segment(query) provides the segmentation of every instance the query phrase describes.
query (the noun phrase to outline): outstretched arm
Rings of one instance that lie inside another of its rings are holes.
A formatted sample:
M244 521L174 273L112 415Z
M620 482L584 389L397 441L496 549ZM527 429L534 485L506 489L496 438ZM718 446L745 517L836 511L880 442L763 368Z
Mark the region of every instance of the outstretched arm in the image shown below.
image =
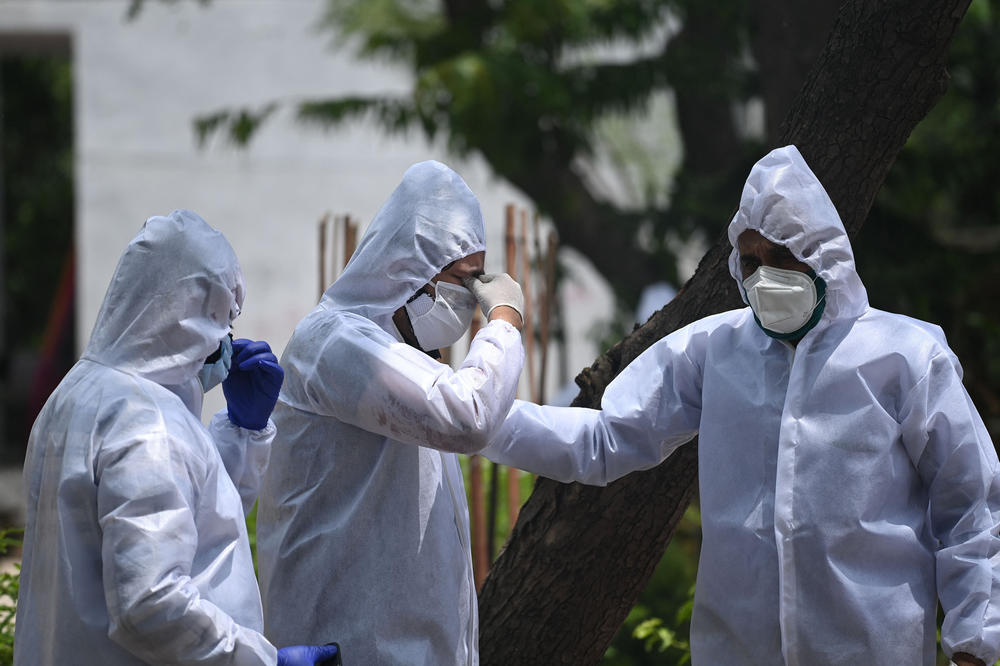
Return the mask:
M565 482L576 481L593 485L604 485L633 471L651 468L661 462L679 446L693 438L698 432L701 410L701 366L691 359L703 356L697 352L701 344L690 329L683 329L652 346L632 362L607 388L602 399L602 409L541 406L518 400L483 455L494 461Z

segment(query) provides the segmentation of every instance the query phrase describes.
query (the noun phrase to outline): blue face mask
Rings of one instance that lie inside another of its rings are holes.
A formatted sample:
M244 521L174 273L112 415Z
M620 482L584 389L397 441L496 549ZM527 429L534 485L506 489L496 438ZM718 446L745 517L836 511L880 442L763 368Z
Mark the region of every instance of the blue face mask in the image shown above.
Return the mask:
M230 371L232 355L232 334L223 338L217 351L206 358L205 363L199 372L198 377L205 393L225 380Z

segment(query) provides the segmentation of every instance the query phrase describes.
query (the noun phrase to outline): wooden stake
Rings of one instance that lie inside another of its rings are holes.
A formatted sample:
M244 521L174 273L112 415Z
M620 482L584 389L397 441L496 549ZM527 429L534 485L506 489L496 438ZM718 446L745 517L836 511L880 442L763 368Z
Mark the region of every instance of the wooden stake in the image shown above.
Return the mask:
M516 210L513 204L508 204L505 208L505 270L511 277L517 280L515 221Z
M491 467L491 482L489 490L488 510L489 514L487 526L487 543L488 551L491 558L495 550L496 526L499 500L498 493L500 482L500 465L494 464ZM505 209L505 232L504 236L505 256L505 270L513 279L517 280L515 225L516 212L513 204L506 204ZM513 520L509 524L513 526Z
M329 223L330 213L326 212L320 219L318 223L318 230L319 258L318 271L319 291L318 298L322 298L322 296L328 286L327 281L326 260L327 254L327 228Z
M544 287L541 315L540 334L541 357L538 402L544 405L549 346L550 326L550 321L555 298L555 271L556 265L557 237L554 232L550 232L548 236L543 277Z
M529 396L532 391L533 377L533 372L531 368L531 347L529 286L530 274L530 266L525 246L524 237L526 222L525 214L522 210L521 221L521 236L517 236L515 230L515 211L512 205L507 208L507 227L508 231L507 248L508 271L512 277L520 282L525 296L525 302L522 333L522 337L526 342L526 361L529 373ZM507 473L508 530L512 530L517 520L521 504L520 499L519 470L508 466ZM519 248L522 254L521 271L519 276L517 271L518 265L516 253Z
M537 393L535 379L535 364L534 321L532 303L532 297L530 251L528 244L527 211L521 210L521 232L518 243L522 261L521 284L524 295L524 306L523 337L525 341L525 360L528 378L529 398L532 402L537 402Z
M344 220L344 253L343 264L345 268L350 260L356 248L357 242L357 233L358 229L356 223L352 221L349 215L345 215Z
M477 592L481 589L483 583L489 572L491 561L491 554L488 548L486 515L482 468L482 461L479 455L469 455L471 510L471 540L474 575ZM475 337L482 325L482 317L481 312L478 307L470 328L470 340Z

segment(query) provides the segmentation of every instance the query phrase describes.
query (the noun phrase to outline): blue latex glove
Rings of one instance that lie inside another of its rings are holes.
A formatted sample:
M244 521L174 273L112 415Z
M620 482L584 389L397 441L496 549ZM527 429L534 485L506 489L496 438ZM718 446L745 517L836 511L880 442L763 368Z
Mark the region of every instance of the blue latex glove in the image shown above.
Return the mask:
M238 339L232 342L233 352L231 368L228 376L223 382L223 389L228 405L228 415L231 422L239 426L254 430L260 430L265 427L276 403L283 380L284 373L267 342Z
M338 659L339 653L339 647L335 644L320 646L292 646L279 649L277 655L277 666L310 666L322 664L338 665L342 662Z

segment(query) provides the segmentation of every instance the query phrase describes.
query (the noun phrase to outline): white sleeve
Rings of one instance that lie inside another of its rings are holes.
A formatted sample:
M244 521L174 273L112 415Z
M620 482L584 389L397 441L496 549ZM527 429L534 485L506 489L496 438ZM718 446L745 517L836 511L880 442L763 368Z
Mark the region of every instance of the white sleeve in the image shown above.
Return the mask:
M941 642L946 655L964 651L992 664L1000 657L1000 476L1000 464L986 428L962 383L960 366L951 352L942 352L932 359L930 368L909 393L901 411L904 443L928 491L928 514L932 530L940 545L936 555L938 596L945 615L941 630Z
M498 463L515 467L563 482L575 481L593 485L605 485L633 471L648 469L659 464L677 448L697 435L701 410L701 367L691 360L691 331L683 329L650 347L625 368L607 387L602 398L602 409L541 406L517 400L503 425L482 455Z
M349 330L322 339L322 349L286 354L281 361L293 370L293 384L303 378L304 386L283 391L288 402L289 391L301 391L304 397L290 400L292 407L305 404L306 408L399 441L456 453L473 453L484 447L509 410L516 394L524 353L519 331L507 322L494 320L482 328L471 342L468 354L457 371L416 349L395 341L381 331Z
M276 433L274 423L269 419L265 428L255 431L238 426L229 421L227 409L223 408L214 415L209 426L209 431L223 461L225 468L241 498L244 514L248 514L255 503L270 456L271 445Z
M236 623L227 613L202 597L190 575L199 537L192 508L197 501L198 489L212 480L203 477L206 471L183 459L185 447L165 435L153 436L106 450L97 462L97 508L102 537L103 582L108 613L109 637L138 658L149 663L275 665L277 650L259 633Z

